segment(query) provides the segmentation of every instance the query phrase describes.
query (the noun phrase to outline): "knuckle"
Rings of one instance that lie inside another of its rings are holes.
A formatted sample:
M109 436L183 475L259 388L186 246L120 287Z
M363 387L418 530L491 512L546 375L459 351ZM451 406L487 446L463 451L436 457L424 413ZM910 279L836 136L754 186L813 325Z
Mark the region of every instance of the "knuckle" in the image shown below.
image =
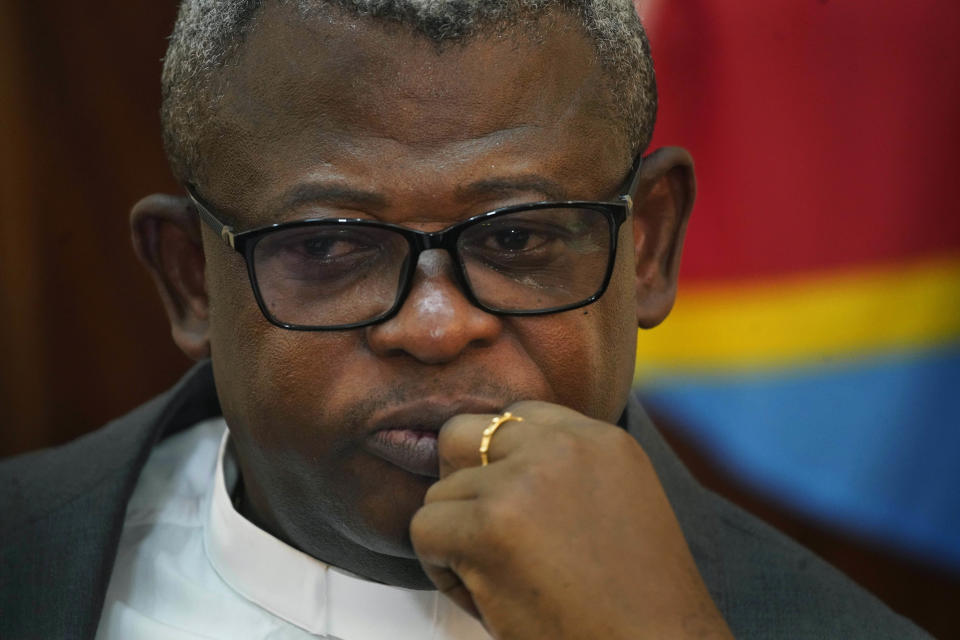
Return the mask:
M445 441L455 440L475 419L469 415L463 414L458 414L448 419L441 428L438 434L438 443Z
M477 505L478 527L478 534L485 544L501 548L511 537L510 532L520 530L524 523L525 517L523 511L514 501L501 497L497 499L480 500Z
M503 410L511 412L513 415L529 419L533 419L547 411L554 405L542 401L530 400L523 400L512 403Z
M551 455L575 463L581 460L587 453L589 449L589 443L587 439L580 434L577 434L563 430L555 430L550 435L550 441Z
M442 481L436 481L427 490L424 496L424 506L442 500L442 494L445 488Z
M456 447L451 446L450 440L445 443L440 443L438 439L437 453L438 461L441 469L456 469L458 466L458 459L455 448ZM432 493L436 494L437 490Z
M477 551L484 566L493 568L514 565L517 558L524 554L524 548L529 546L531 529L529 513L518 502L502 500L491 500L479 510L475 542Z
M414 514L410 522L409 529L410 538L415 550L429 541L431 533L433 529L429 512L429 507L423 507Z
M438 456L441 462L455 466L457 455L466 448L470 448L475 438L479 440L479 436L472 436L471 426L476 422L476 418L468 415L458 415L449 419L438 432L437 439Z
M595 430L595 436L602 446L617 450L631 450L639 445L634 439L625 429L611 425L604 425L604 427Z

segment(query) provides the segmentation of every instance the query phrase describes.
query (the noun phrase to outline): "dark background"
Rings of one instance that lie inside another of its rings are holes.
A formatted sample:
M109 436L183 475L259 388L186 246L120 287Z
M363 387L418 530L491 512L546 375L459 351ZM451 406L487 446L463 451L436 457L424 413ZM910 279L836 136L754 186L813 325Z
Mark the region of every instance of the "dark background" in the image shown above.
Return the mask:
M8 418L0 429L0 455L69 440L134 407L173 383L188 364L168 337L169 331L150 280L133 255L126 216L133 202L147 193L177 189L161 151L158 114L161 60L176 11L173 2L107 0L96 4L61 0L34 3L0 0L0 118L3 142L0 148L0 309L4 331L0 332L0 401Z
M0 427L0 456L68 441L129 410L171 385L190 364L169 339L169 329L153 285L132 254L126 214L135 201L150 192L177 192L162 153L158 118L161 59L176 10L172 2L107 0L96 3L56 0L40 3L0 0L0 124L3 142L0 151L0 398L6 419ZM672 429L667 416L658 420L675 446L704 482L777 525L836 564L899 610L942 638L958 637L956 607L960 600L960 577L920 565L806 521L736 485Z

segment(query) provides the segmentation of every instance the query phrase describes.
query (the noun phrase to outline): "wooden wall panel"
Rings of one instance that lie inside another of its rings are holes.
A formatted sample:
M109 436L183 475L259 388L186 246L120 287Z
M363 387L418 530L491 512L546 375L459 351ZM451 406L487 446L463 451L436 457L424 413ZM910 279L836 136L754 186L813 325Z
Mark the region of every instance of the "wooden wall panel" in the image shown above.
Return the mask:
M152 285L130 249L127 211L145 193L176 189L161 151L158 111L160 62L175 12L175 3L111 0L94 4L57 0L43 3L3 1L0 17L0 117L4 141L0 151L0 397L7 418L0 426L0 455L62 442L93 428L166 388L189 364L173 346Z

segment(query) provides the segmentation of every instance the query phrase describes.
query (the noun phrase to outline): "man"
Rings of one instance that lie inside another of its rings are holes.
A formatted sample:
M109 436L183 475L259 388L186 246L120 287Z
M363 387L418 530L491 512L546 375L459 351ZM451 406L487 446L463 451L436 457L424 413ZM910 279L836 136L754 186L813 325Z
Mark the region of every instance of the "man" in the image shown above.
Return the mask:
M692 160L679 148L643 154L653 126L655 91L647 44L631 4L617 0L586 2L229 2L184 2L164 67L164 129L169 156L187 196L148 196L131 212L135 247L158 284L178 346L201 363L171 392L94 435L59 450L12 460L3 468L2 637L194 638L199 637L477 638L910 637L922 634L811 555L700 488L670 454L629 394L637 328L661 323L673 303L682 241L694 194Z

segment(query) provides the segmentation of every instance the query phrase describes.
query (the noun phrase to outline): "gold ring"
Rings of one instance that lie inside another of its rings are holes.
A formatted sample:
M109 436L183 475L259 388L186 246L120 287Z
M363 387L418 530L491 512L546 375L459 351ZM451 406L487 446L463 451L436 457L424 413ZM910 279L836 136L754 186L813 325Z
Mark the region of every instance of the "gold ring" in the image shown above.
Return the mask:
M488 466L488 454L489 448L493 435L502 424L509 421L523 421L522 417L512 415L509 411L492 418L489 426L483 431L479 451L481 459L481 466Z

